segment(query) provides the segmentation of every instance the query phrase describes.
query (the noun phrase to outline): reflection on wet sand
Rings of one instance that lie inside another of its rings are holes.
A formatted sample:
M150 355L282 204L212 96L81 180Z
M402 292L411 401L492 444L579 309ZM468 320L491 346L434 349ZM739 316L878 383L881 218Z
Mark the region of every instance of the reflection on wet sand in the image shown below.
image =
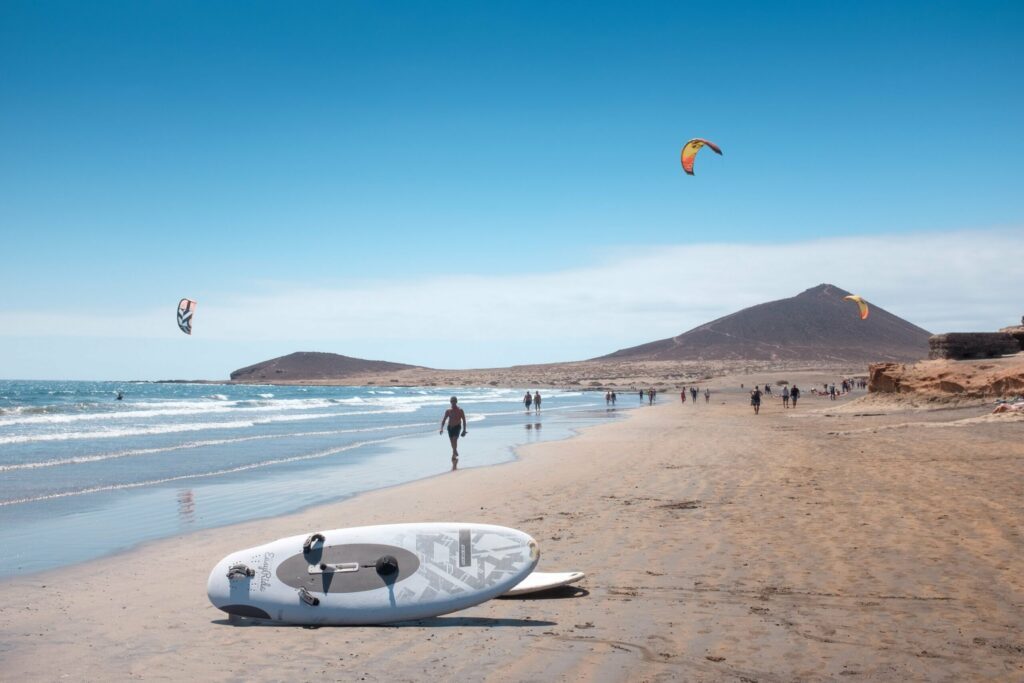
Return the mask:
M177 496L179 518L186 524L190 524L194 522L195 516L195 505L194 494L191 489L183 489L178 491Z

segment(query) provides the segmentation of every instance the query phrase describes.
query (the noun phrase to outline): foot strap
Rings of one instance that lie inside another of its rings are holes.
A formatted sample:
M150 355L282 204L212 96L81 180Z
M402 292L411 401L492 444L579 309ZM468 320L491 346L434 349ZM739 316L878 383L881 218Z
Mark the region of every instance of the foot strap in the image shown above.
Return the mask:
M254 577L255 575L255 571L246 565L241 563L237 563L228 568L227 577L230 580L235 580Z
M303 545L303 550L304 554L309 553L313 545L318 542L325 542L325 538L322 534L318 533L314 533L306 539Z
M312 595L311 595L307 589L303 587L299 589L298 593L301 600L305 603L311 606L318 606L320 603L320 599Z

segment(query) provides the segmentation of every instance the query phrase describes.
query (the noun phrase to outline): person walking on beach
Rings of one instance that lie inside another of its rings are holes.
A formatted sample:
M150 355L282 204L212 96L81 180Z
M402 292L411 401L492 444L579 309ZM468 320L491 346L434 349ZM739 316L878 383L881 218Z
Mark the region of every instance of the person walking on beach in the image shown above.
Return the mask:
M459 454L457 449L458 441L460 435L464 437L467 433L465 412L457 404L457 397L452 396L450 400L451 407L446 410L442 419L439 434L443 434L447 421L447 429L452 449L452 470L454 471L457 467Z
M655 397L655 391L652 387L648 392L649 405L653 405Z
M639 391L639 398L641 403L642 403L644 396L644 391L645 390L641 389Z
M792 408L796 409L797 402L800 395L800 390L796 385L792 385L794 386L790 389L790 396L792 403Z
M531 407L532 401L532 396L528 390L523 399L524 404L526 412L529 412Z
M696 405L697 401L698 391L699 391L697 387L691 387L690 391L692 400L693 401L693 405Z
M686 401L686 395L687 391L685 387L684 387L681 392L681 401L684 405Z
M790 391L788 386L784 386L782 393L782 397L784 408L789 408Z
M710 390L709 388L705 388L704 392L705 402L709 404L710 398Z
M542 399L539 391L535 391L533 399L534 407L536 413L539 413L541 408L541 403Z
M836 387L834 383L833 383L829 386L829 390L830 400L835 401L836 399Z
M760 409L762 393L759 388L755 387L755 388L751 393L751 405L753 406L755 415L759 414L759 409Z
M611 403L613 407L615 406L617 398L616 392L612 390L611 395Z

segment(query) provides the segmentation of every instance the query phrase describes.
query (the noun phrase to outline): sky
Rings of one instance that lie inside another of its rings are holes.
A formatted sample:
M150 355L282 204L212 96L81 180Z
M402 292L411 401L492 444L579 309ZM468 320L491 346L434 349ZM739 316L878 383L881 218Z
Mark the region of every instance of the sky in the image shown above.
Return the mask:
M575 360L674 335L730 312L831 282L934 332L990 330L1017 322L1024 311L1024 123L1024 4L1017 2L700 3L502 2L8 2L0 3L0 278L0 377L46 379L225 378L233 369L296 350L320 351L448 368ZM692 136L720 144L724 156L701 151L693 178L681 172L678 150ZM198 300L191 338L177 331L173 313L182 296Z

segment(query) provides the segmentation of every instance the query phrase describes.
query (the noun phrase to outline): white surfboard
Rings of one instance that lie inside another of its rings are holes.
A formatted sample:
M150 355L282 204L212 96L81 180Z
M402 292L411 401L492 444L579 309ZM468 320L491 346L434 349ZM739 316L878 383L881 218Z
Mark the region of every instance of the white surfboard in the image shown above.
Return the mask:
M535 568L540 554L536 541L523 532L500 526L465 523L422 523L358 527L290 537L227 555L211 572L208 582L208 596L213 605L229 614L305 625L326 624L339 625L378 624L431 617L463 609L501 595L521 582Z
M513 588L503 593L501 597L511 597L538 592L569 585L577 582L585 578L585 572L563 572L555 573L534 571Z

